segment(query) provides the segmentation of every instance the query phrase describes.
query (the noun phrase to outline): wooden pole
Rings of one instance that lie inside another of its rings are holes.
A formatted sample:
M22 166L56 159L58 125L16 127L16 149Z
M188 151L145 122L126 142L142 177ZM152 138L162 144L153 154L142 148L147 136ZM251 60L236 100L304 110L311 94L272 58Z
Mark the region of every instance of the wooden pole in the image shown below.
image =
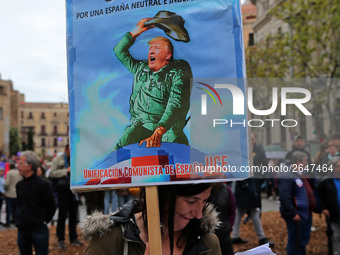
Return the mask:
M158 191L157 186L153 186L149 187L146 187L146 198L148 229L148 237L149 243L150 255L162 255L161 231L160 224L159 204L158 201L159 200L158 195Z

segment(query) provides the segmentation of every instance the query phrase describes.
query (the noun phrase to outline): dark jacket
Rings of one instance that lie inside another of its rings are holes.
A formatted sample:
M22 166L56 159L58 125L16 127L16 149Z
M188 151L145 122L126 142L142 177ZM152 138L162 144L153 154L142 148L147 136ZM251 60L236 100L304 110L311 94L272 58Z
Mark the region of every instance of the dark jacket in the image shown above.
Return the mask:
M262 174L255 172L254 175L255 178L250 178L243 181L238 181L236 184L235 194L236 204L237 207L242 209L261 208L261 182L258 178L262 177ZM253 150L253 165L259 167L258 169L263 166L268 166L268 161L266 157L265 152L262 146L256 143L255 142Z
M278 185L280 204L280 212L282 217L286 219L291 219L297 214L303 217L309 217L310 212L316 209L316 203L315 198L313 192L313 187L308 179L303 180L298 174L292 173L286 173L281 175L279 180ZM304 180L308 182L312 192L308 198L307 188L305 186ZM310 198L315 201L312 203L310 202Z
M266 157L265 152L262 146L256 143L254 144L253 153L253 165L256 166L268 166L268 159Z
M236 206L241 209L261 208L261 194L259 186L260 186L260 179L250 178L243 181L238 181L236 184L235 194Z
M338 192L334 183L333 178L328 178L320 181L317 185L317 189L319 193L320 202L321 206L321 210L329 210L330 214L330 221L333 222L339 223L340 222L339 215L339 209L337 201L338 201L339 191Z
M217 191L216 194L213 198L212 202L215 206L218 213L219 211L219 218L221 222L221 226L215 231L215 233L219 239L222 253L223 255L228 254L234 254L231 241L230 236L235 219L236 213L236 208L235 199L230 187L223 182Z
M236 208L235 199L233 194L231 190L226 183L222 183L216 194L213 199L212 202L216 208L216 209L219 214L219 219L221 222L221 227L218 229L225 228L228 234L231 232L233 224L234 224L236 213Z
M81 226L83 230L84 238L91 240L84 254L87 255L122 255L124 250L124 240L128 241L128 255L144 255L145 249L145 245L139 236L140 232L134 216L134 211L137 205L137 200L131 200L126 204L124 205L120 211L112 215L103 215L97 212L87 218L87 220ZM183 255L196 255L200 254L209 255L220 255L220 248L218 238L211 232L220 224L217 219L217 215L212 206L208 206L204 211L202 221L202 232L206 234L197 237L197 241L193 247L189 251L184 253ZM125 229L123 234L121 226L124 226Z
M26 229L31 230L38 229L47 224L52 218L54 214L56 209L56 205L55 200L50 183L35 174L18 182L16 186L17 198L17 213L16 224L19 229Z

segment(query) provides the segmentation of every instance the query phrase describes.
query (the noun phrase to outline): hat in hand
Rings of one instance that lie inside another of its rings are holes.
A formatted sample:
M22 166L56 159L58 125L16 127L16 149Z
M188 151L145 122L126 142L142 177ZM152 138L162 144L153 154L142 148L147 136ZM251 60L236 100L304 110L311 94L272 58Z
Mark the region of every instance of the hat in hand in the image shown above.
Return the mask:
M178 41L189 42L190 38L188 33L184 26L185 21L184 20L181 16L176 14L176 13L168 11L159 11L153 18L145 22L144 26L147 26L154 25L158 27L163 30L167 35L173 39Z

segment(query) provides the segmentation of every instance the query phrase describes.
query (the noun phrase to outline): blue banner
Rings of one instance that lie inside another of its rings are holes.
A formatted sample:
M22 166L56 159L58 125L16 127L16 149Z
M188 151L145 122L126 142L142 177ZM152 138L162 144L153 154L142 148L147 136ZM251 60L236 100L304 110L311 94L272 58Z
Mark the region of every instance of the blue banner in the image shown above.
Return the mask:
M241 171L241 167L249 166L248 139L247 125L216 125L219 119L226 120L228 115L233 115L234 97L231 90L216 86L216 84L228 84L238 88L242 94L246 95L244 52L242 29L242 20L239 0L146 0L142 1L126 0L101 1L79 0L67 0L67 29L68 79L70 119L71 169L71 183L72 189L158 185L173 183L204 182L218 182L249 177L249 171ZM241 114L237 113L234 123L241 119L247 119L247 109Z

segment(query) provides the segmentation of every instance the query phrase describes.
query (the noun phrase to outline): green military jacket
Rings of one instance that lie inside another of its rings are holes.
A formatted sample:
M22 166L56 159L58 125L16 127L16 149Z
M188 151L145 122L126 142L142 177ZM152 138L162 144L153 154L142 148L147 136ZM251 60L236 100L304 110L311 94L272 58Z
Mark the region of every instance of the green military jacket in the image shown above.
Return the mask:
M192 75L190 66L185 60L173 60L157 72L153 72L149 69L147 60L142 61L134 59L129 52L129 48L135 43L130 33L126 33L125 35L114 48L114 52L118 58L129 71L134 75L133 82L133 88L130 100L130 104L131 122L140 124L147 129L152 131L161 126L168 131L162 136L162 141L172 142L177 138L184 135L183 130L190 104L191 81Z

